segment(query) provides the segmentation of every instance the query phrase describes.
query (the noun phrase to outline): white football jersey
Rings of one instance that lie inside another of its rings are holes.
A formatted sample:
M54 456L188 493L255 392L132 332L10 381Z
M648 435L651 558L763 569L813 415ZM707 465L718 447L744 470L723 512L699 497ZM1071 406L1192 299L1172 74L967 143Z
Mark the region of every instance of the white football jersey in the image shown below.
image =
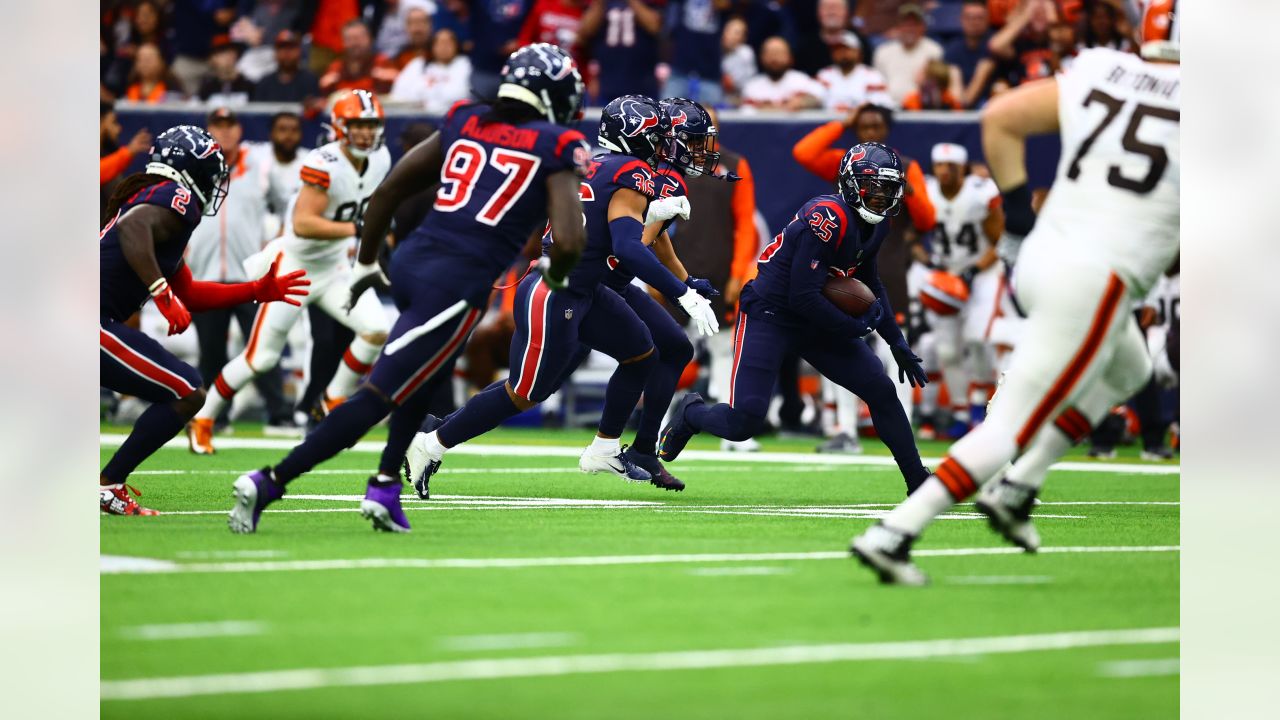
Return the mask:
M827 92L824 105L826 109L841 112L847 112L865 103L871 103L885 107L897 107L887 90L887 81L879 71L864 64L858 64L847 76L836 65L829 66L817 72L816 79L825 87Z
M993 241L983 234L983 223L992 209L1001 202L999 190L992 179L971 175L965 178L957 195L949 199L944 196L935 176L926 176L927 191L936 211L937 223L932 236L932 253L934 262L953 273L959 273L976 263Z
M1069 71L1057 77L1062 152L1055 182L1028 242L1063 243L1057 251L1084 254L1103 260L1126 284L1132 296L1141 298L1150 290L1178 253L1180 238L1179 186L1180 176L1180 65L1148 62L1135 55L1099 48L1082 51Z
M1180 318L1180 274L1162 275L1144 301L1144 306L1153 308L1156 312L1155 326L1169 328L1175 318Z
M335 140L308 153L301 167L300 176L302 182L326 190L329 199L323 217L339 222L353 222L362 216L375 189L385 177L391 166L390 154L385 145L369 155L364 172L360 174L341 150L340 143ZM357 238L317 240L299 237L293 232L293 215L298 196L294 195L286 211L282 240L284 249L301 262L330 263L347 260Z

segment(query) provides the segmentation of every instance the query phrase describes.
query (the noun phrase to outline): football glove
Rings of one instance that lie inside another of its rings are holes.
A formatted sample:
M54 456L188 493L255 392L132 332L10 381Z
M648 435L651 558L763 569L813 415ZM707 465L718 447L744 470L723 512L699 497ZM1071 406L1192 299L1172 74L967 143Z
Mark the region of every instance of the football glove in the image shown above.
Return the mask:
M688 219L690 215L690 207L687 197L678 196L662 198L652 201L649 205L645 220L646 225L662 223L677 217Z
M913 386L923 388L927 383L927 377L921 365L921 358L915 355L903 338L890 346L891 351L899 370L899 383L909 382Z
M543 280L552 291L557 291L564 290L567 286L567 277L557 277L549 256L544 255L540 257L535 266L535 270L543 276Z
M856 337L865 338L874 332L883 318L884 308L882 302L877 298L862 315L851 317L854 327L854 333Z
M976 265L970 265L963 270L959 275L959 276L967 288L972 288L973 280L980 271Z
M719 291L715 289L710 280L688 276L685 282L686 286L696 291L708 299L712 297L720 295Z
M302 289L311 284L309 280L305 278L306 272L300 269L281 276L277 274L280 261L279 255L268 269L267 273L252 283L254 300L260 303L280 301L299 307L302 303L297 298L308 295L309 291Z
M173 292L165 278L161 277L149 286L149 291L157 307L169 323L168 335L174 335L182 333L191 324L192 318L190 313L183 303Z
M996 252L998 257L1005 263L1005 267L1011 271L1015 263L1025 237L1011 233L1006 230L1001 236L996 246Z
M353 277L349 292L349 297L345 307L348 314L363 293L371 288L386 290L390 288L390 282L377 261L368 264L357 261L353 268Z
M689 289L685 294L676 299L678 303L694 322L700 334L704 336L713 336L719 329L719 323L715 313L711 306L711 303L694 289Z

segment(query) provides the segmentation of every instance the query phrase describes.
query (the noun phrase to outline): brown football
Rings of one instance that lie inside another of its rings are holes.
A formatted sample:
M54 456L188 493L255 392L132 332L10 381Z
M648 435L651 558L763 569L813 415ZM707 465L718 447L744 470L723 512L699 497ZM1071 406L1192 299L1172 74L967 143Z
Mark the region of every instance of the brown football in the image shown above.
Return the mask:
M828 278L822 290L823 296L849 316L859 316L866 312L875 301L876 297L869 287L856 278L833 276Z

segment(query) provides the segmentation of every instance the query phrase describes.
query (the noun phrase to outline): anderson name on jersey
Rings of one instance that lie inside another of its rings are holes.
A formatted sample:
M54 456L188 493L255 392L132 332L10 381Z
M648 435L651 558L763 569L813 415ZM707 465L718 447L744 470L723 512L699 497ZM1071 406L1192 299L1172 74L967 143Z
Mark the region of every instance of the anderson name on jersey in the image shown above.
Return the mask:
M340 142L335 141L310 151L303 162L300 172L301 181L325 191L329 198L323 217L338 222L352 222L362 217L372 194L388 173L391 165L390 153L385 145L370 153L363 173L359 172L342 151ZM285 216L282 240L283 247L293 257L305 263L319 263L330 264L346 261L355 241L354 235L346 239L317 240L297 236L293 230L293 216L298 197L295 193L289 204Z

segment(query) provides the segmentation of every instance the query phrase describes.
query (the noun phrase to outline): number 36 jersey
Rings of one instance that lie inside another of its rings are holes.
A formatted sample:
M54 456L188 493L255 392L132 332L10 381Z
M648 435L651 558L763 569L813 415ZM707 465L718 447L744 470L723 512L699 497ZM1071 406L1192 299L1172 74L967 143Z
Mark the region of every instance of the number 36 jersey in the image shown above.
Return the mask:
M1138 56L1105 49L1091 49L1080 53L1069 71L1058 77L1058 97L1062 152L1055 182L1028 243L1062 243L1065 251L1103 260L1126 283L1130 293L1142 298L1176 257L1180 239L1179 187L1180 165L1180 65L1146 62Z
M307 154L300 171L302 182L326 192L329 200L322 217L338 222L352 222L363 216L373 192L386 176L391 166L390 154L385 145L370 153L363 173L358 171L341 149L341 143L335 141L315 149ZM326 265L347 261L356 240L354 236L346 239L311 239L297 236L293 230L293 219L298 197L295 193L286 210L281 244L284 250L303 264L313 263Z
M983 233L983 224L992 209L1000 203L1000 193L992 179L971 175L965 178L954 198L945 197L936 178L930 175L926 177L927 192L937 211L937 222L932 239L932 252L935 262L950 272L958 274L976 263L986 250L990 242Z

